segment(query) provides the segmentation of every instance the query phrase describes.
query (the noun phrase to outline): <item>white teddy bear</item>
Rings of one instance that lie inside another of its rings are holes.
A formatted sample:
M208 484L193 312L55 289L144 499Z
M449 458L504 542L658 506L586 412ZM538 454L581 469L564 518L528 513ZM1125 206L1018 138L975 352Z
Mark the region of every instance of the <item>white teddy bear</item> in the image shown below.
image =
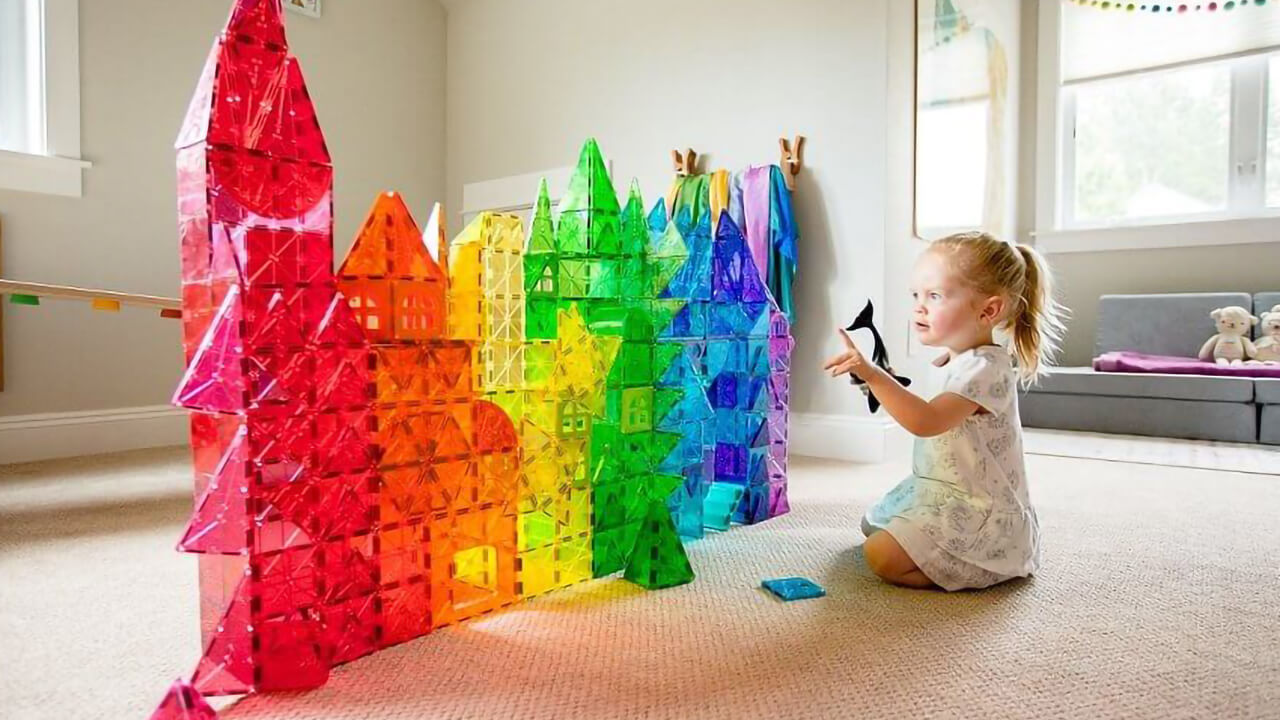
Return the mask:
M1248 336L1252 326L1258 322L1258 318L1254 317L1244 307L1233 306L1214 310L1210 314L1216 325L1218 333L1208 340L1201 349L1198 356L1200 360L1207 362L1211 360L1220 365L1239 365L1255 355L1255 348Z
M1267 364L1280 364L1280 303L1268 311L1261 313L1260 334L1259 339L1254 343L1255 351L1253 356L1255 360Z

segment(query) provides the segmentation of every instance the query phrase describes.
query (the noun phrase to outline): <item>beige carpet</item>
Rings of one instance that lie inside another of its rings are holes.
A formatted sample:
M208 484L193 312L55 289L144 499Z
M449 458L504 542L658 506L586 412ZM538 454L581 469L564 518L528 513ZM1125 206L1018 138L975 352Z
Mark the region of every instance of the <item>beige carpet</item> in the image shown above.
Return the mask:
M325 688L309 693L247 698L225 711L228 718L639 717L1276 717L1280 712L1280 478L1267 476L1038 456L1029 459L1045 536L1044 571L1034 579L983 592L950 594L889 588L870 576L860 555L857 515L904 471L902 465L868 466L801 460L794 467L791 516L692 543L690 553L699 579L686 587L646 594L619 580L597 581L542 598L459 628L452 628L339 668ZM171 551L188 505L185 453L167 450L0 469L0 718L145 718L175 675L189 671L197 657L195 561ZM783 605L756 588L761 578L794 574L811 576L830 591L826 598Z

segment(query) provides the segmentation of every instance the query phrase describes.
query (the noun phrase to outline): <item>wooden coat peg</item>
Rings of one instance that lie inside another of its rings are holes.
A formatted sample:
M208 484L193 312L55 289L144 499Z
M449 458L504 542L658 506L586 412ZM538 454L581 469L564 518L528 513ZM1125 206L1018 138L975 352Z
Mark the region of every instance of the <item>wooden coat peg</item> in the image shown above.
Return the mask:
M803 147L806 138L802 135L796 135L793 142L789 142L786 137L779 138L780 152L779 166L784 170L784 179L789 190L795 190L795 178L803 166Z
M681 177L685 177L696 174L697 153L689 147L683 154L678 150L672 149L673 164L676 175Z

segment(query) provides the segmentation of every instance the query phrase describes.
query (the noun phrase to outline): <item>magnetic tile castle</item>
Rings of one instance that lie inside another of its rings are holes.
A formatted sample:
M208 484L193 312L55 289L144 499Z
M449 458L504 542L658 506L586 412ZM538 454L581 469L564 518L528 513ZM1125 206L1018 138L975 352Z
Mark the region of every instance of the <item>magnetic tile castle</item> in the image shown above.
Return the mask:
M199 557L203 653L189 681L176 684L155 717L179 717L204 695L313 688L324 683L332 666L559 587L616 573L647 589L675 586L694 579L681 539L786 512L786 405L791 338L785 320L763 286L739 232L725 216L712 239L707 213L670 220L661 201L646 215L635 183L621 207L595 141L588 140L555 214L544 183L527 232L515 216L482 212L449 243L437 204L423 232L398 193L379 194L339 270L333 270L333 167L296 59L288 53L279 0L237 0L226 28L214 43L177 142L184 351L188 366L173 400L190 411L196 503L177 548Z

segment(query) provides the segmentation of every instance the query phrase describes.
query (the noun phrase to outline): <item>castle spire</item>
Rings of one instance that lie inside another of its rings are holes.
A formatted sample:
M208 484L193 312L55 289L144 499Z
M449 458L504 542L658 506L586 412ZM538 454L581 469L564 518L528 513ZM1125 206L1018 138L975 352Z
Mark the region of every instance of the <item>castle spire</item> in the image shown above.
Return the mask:
M216 40L198 84L177 142L179 149L202 143L234 150L248 150L263 156L329 165L331 161L315 110L296 59L289 55L283 22L280 0L236 0L225 30ZM315 185L307 178L288 178L308 200L314 200L307 191Z
M275 46L282 51L288 47L285 33L281 0L236 0L226 27L226 35L237 41L246 41Z

